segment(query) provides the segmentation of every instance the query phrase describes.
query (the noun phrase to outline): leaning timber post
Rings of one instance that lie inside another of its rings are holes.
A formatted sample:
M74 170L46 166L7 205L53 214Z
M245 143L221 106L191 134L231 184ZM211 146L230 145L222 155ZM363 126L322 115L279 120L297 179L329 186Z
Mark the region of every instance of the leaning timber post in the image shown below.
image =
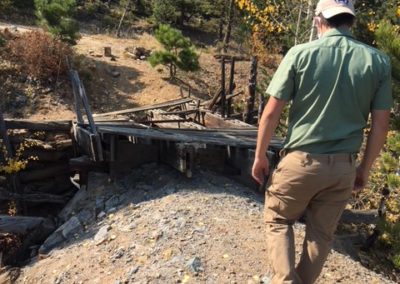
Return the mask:
M251 71L248 88L249 96L247 100L246 110L244 114L244 122L251 124L253 121L253 112L254 108L256 91L257 77L257 68L258 64L257 57L253 56L255 57L252 57L251 67Z
M234 85L234 81L235 65L235 61L234 57L232 57L231 62L230 78L229 82L229 86L228 95L232 96L233 95ZM231 97L228 99L227 108L227 117L229 117L231 113L232 102L232 98Z
M222 117L225 118L226 114L226 97L225 80L225 57L222 57L221 64L221 101Z

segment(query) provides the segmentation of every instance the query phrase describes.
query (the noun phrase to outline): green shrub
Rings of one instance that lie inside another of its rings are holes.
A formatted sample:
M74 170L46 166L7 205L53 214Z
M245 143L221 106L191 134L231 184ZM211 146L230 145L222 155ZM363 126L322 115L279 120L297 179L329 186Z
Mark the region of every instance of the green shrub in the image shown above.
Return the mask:
M75 12L76 4L76 0L35 0L36 10L36 15L39 21L40 25L46 28L57 38L65 42L72 44L76 44L76 41L79 37L79 26L76 21L72 17Z
M184 71L195 71L199 69L199 63L198 59L199 57L193 49L192 44L188 38L184 37L180 31L169 26L161 24L154 34L156 38L163 46L165 50L161 51L157 51L152 54L149 58L150 64L154 67L158 65L164 65L168 67L170 72L170 78L175 77L176 73L176 69L178 68Z

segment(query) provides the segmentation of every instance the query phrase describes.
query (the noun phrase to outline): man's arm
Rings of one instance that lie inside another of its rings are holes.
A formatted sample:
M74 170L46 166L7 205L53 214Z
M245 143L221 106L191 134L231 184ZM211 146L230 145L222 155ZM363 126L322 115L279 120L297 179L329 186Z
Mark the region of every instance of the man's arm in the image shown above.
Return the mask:
M270 98L263 112L260 122L258 133L257 144L255 156L255 159L252 170L252 176L258 183L263 184L265 177L269 172L269 162L266 155L267 149L277 126L278 126L280 117L284 107L286 103L286 101L270 97Z
M390 114L390 110L373 110L371 114L372 121L371 128L369 135L368 135L366 147L361 163L357 169L357 173L354 187L354 191L358 192L363 190L366 185L368 181L369 173L373 164L375 160L378 156L385 142L389 127Z

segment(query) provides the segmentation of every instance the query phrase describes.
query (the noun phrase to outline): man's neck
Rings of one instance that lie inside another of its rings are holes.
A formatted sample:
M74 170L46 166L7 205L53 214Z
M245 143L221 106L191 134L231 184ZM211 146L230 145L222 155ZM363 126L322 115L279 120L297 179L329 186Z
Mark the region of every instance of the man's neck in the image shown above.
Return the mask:
M322 37L325 34L329 31L333 29L345 30L346 31L350 30L350 27L346 25L344 25L337 27L333 27L322 25L321 28L320 33Z

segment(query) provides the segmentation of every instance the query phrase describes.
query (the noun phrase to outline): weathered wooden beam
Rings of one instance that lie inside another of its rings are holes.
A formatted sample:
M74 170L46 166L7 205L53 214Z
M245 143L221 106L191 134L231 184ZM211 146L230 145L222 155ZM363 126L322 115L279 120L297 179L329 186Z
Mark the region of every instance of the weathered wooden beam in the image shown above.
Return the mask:
M193 173L194 160L195 154L195 150L193 145L189 145L182 143L170 143L166 142L161 144L160 157L160 161L165 163L171 166L176 169L182 173L187 177L192 177Z
M74 125L74 131L75 139L80 147L86 155L90 155L91 158L96 162L100 162L104 160L102 148L101 144L101 140L99 134L94 134L82 127L77 125Z
M95 162L92 160L87 156L80 156L82 157L72 158L69 161L70 170L73 171L96 171L105 172L107 169L107 163L103 162Z
M21 182L24 183L50 178L59 175L70 172L69 167L69 165L65 163L66 164L58 164L53 166L35 170L27 171L23 171L19 173L19 177Z
M235 67L235 60L233 57L231 60L231 66L230 73L229 84L228 95L232 95L235 87L234 85ZM229 117L231 113L232 102L232 98L228 98L228 96L227 97L227 117Z
M35 229L39 227L45 230L54 230L55 226L54 222L50 219L39 217L28 217L16 216L0 215L0 233L7 233L22 234L24 235Z
M0 188L0 200L22 200L26 202L39 203L57 203L64 204L68 201L68 197L59 195L40 193L27 193L21 194L17 193L13 193L4 189Z
M117 111L99 114L94 114L93 117L97 117L110 116L126 114L138 112L151 110L156 109L168 108L169 107L176 106L188 103L193 101L192 99L188 98L185 98L181 99L173 100L162 103L147 106L139 107L128 109Z
M14 119L5 119L6 128L9 129L27 129L33 131L41 131L68 132L70 131L72 126L72 122L70 121L49 121L45 122L37 121L22 120Z
M133 143L129 141L125 140L116 141L116 146L114 159L109 163L110 169L110 174L113 176L121 175L130 173L132 169L136 168L144 164L153 162L157 162L159 159L159 150L158 146L154 144L144 143Z
M148 138L156 140L174 141L179 142L196 143L200 143L220 145L229 145L241 147L246 147L255 148L255 139L239 139L232 136L224 135L217 136L213 137L209 137L206 132L199 131L198 135L189 135L181 133L178 133L173 130L169 129L141 129L118 127L99 127L100 133L105 133L121 135L126 136L130 136L142 138Z
M223 58L221 61L221 89L222 87L221 96L221 105L222 113L221 111L222 117L225 117L226 115L226 89L225 85L226 77L225 79L226 74L225 69L225 61Z
M253 116L255 101L256 92L257 78L257 70L258 62L257 57L252 57L252 61L250 74L248 90L249 95L247 99L246 109L244 114L243 119L245 122L250 124L253 123Z
M205 115L205 126L208 128L243 128L247 129L253 127L253 126L246 123L242 121L231 119L224 119L222 116L208 112Z
M214 58L218 60L222 60L223 57L226 60L230 60L234 59L236 62L243 61L251 61L251 58L247 56L242 56L226 54L218 54L214 55Z
M200 110L198 109L191 109L189 110L177 111L165 112L161 112L160 115L188 115L197 113Z

